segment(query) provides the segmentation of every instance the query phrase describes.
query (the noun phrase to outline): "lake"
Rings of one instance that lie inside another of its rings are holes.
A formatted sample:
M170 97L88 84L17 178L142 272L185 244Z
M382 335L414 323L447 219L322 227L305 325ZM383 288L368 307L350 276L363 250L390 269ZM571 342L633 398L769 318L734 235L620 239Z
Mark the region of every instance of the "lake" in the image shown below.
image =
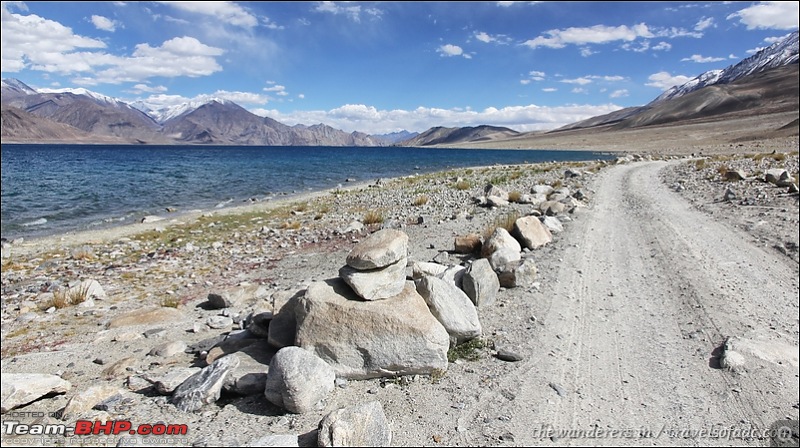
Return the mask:
M608 154L585 151L496 150L386 147L299 147L67 145L36 145L2 144L2 237L6 239L39 236L136 222L146 215L163 215L168 206L182 211L240 205L246 201L334 188L351 180L361 182L464 167L560 161L576 161L608 159Z

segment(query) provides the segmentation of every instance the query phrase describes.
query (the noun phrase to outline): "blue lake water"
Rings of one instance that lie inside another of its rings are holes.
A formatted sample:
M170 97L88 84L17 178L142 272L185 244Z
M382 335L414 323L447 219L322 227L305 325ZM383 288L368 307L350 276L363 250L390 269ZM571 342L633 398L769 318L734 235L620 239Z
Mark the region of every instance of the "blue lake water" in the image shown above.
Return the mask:
M45 235L136 222L148 214L164 215L167 207L185 210L239 205L250 198L259 198L334 188L350 179L365 181L462 167L525 163L606 159L609 155L585 151L437 149L430 148L318 147L144 146L87 145L30 145L2 144L2 237L7 239Z

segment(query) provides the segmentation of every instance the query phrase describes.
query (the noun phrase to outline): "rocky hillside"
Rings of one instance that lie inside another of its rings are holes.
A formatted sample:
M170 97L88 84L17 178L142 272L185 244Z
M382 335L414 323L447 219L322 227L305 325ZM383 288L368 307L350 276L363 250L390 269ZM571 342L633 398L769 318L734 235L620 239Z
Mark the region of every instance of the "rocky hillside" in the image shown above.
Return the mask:
M410 139L397 143L396 146L426 146L444 144L452 144L484 141L508 138L519 135L519 132L504 127L500 127L483 125L484 126L455 128L437 127L432 128Z
M99 138L89 133L68 125L37 117L22 110L14 107L4 105L1 112L0 123L4 143L24 142L32 139L39 142L56 142L68 140L77 143L91 143L100 140L104 143L123 143L123 140L113 137Z
M2 102L4 109L17 110L13 115L14 128L3 126L2 137L6 141L25 142L53 142L76 143L111 142L126 144L194 144L284 146L384 146L385 141L358 132L348 133L323 124L308 126L289 126L267 117L260 117L229 101L215 99L198 105L192 105L162 121L124 102L81 89L71 91L39 92L16 79L4 79L2 85Z
M708 71L680 86L672 87L645 106L627 108L604 115L591 118L562 127L552 132L609 126L613 129L625 129L697 119L717 118L733 113L754 115L798 110L798 33L794 32L781 41L747 58L722 70Z

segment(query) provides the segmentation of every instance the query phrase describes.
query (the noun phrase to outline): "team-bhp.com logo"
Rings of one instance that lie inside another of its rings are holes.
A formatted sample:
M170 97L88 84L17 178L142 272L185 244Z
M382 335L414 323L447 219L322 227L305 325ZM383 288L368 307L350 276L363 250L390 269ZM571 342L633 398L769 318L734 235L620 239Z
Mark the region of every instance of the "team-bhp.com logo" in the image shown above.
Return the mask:
M5 421L2 425L2 435L42 435L46 436L63 435L118 435L123 434L153 436L170 435L185 435L188 431L188 426L184 424L166 424L162 423L134 425L128 420L110 420L105 422L82 420L77 420L74 426L68 426L64 424L25 424L15 421Z

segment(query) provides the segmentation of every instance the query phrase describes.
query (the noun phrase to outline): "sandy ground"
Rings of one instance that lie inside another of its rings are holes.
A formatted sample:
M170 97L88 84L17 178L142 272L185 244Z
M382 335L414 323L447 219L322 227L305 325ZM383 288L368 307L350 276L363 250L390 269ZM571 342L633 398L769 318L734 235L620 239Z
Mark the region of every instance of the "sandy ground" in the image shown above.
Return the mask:
M334 391L325 410L301 415L286 414L259 396L227 397L195 414L182 413L156 394L134 393L135 402L124 415L135 423L187 423L191 431L181 444L236 446L248 444L266 434L296 434L307 444L325 413L344 406L378 399L383 405L397 446L667 445L684 446L769 446L769 439L759 433L781 418L798 419L799 273L796 255L774 247L797 237L797 198L769 190L781 203L769 219L775 225L773 238L740 224L735 203L727 214L711 206L721 188L688 160L655 160L608 166L575 182L590 198L586 207L578 208L552 243L532 253L539 270L538 286L501 290L497 304L479 313L486 343L478 360L453 362L443 378L418 377L406 383L379 380L351 381ZM77 392L97 383L103 367L94 361L101 357L111 362L130 355L138 359L127 374L145 373L192 363L190 354L155 362L144 355L156 343L179 338L191 343L216 334L213 330L193 335L184 321L171 326L161 340L119 338L120 332L104 330L101 323L123 311L168 297L191 298L179 310L196 323L215 313L196 307L204 295L224 285L261 282L274 290L299 290L312 281L335 277L350 248L363 234L321 233L314 237L285 236L278 246L253 246L244 229L222 243L236 249L205 264L180 250L153 250L153 263L172 266L166 276L156 277L141 261L119 275L121 261L102 281L112 299L93 310L66 308L24 324L16 320L26 284L41 285L40 277L73 275L84 266L77 262L49 274L21 268L48 263L41 254L55 245L116 244L108 250L120 250L140 228L120 228L97 234L31 241L10 249L14 255L3 263L3 372L59 373L71 379ZM426 217L423 224L404 224L413 260L429 261L451 249L454 236L482 230L504 211L477 209L468 200L473 191L412 212ZM748 342L744 367L734 372L720 367L721 345L732 336ZM340 199L359 210L385 202L388 210L397 196L361 186L359 191ZM71 393L32 403L25 410L51 412L63 407ZM333 203L337 216L323 225L337 229L359 215ZM676 174L693 177L697 191L679 193L672 187ZM761 151L773 145L796 151L796 136L793 147L771 140L735 149L731 152ZM519 179L522 185L560 179L561 169ZM408 188L403 198L427 185L447 184L455 180L446 175ZM510 349L523 357L519 362L504 362L493 356L497 349ZM124 388L124 375L108 382ZM449 219L464 210L471 219ZM3 446L20 440L3 435ZM26 416L5 414L2 421ZM110 272L107 264L91 272ZM397 219L415 218L398 212Z

